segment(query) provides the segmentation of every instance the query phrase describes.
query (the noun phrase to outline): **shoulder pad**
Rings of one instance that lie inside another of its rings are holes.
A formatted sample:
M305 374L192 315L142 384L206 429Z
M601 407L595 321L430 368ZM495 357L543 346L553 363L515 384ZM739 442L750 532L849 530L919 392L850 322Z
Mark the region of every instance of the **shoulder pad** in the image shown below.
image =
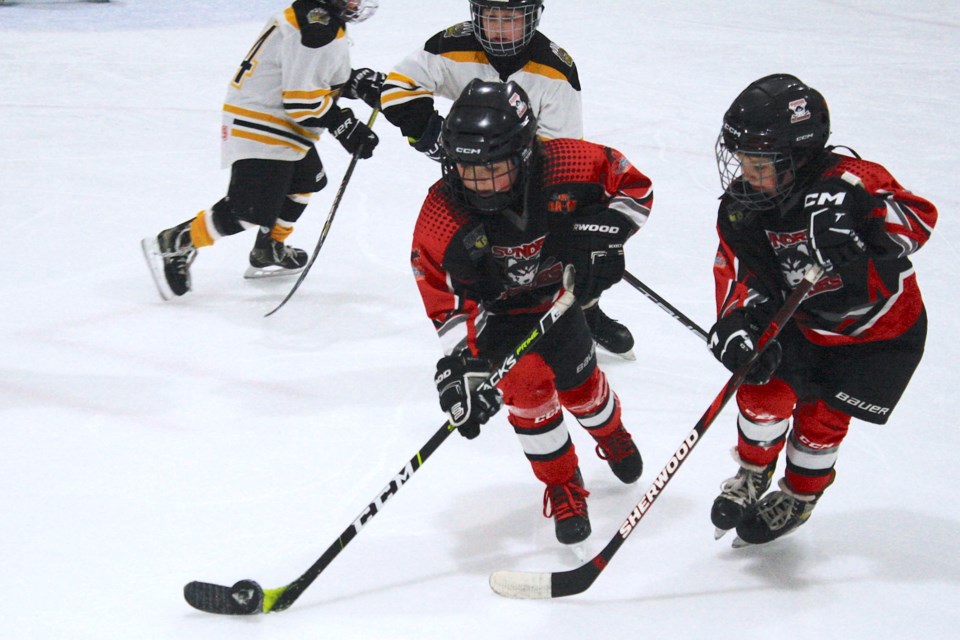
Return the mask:
M539 32L536 32L529 48L530 61L552 68L564 76L573 87L579 91L581 89L576 65L571 55L564 49Z

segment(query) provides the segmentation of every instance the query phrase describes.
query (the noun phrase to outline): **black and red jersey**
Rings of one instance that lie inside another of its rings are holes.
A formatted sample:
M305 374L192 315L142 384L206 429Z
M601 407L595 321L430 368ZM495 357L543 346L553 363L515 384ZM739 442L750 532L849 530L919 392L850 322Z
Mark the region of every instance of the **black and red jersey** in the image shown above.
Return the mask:
M586 207L600 204L620 213L634 234L648 219L653 199L651 181L617 150L581 140L559 139L542 143L537 159L530 165L522 211L506 209L494 215L480 215L454 198L440 181L432 186L421 208L414 233L411 263L425 307L440 337L444 353L451 354L467 348L476 353L476 339L490 313L523 313L543 310L553 302L560 289L570 239L571 219Z
M900 335L913 325L923 309L923 302L909 255L919 249L929 238L937 219L937 210L929 201L908 191L880 164L830 152L829 161L819 175L820 179L840 178L863 186L874 198L875 208L851 212L870 233L866 258L837 268L821 278L793 318L809 341L822 345L836 345L889 339ZM740 227L730 224L731 214L736 212L737 203L727 194L721 200L718 220L719 246L714 267L718 318L734 309L749 306L773 314L787 292L797 285L813 262L808 245L809 214L804 210L804 197L796 198L783 208L760 213L751 224Z

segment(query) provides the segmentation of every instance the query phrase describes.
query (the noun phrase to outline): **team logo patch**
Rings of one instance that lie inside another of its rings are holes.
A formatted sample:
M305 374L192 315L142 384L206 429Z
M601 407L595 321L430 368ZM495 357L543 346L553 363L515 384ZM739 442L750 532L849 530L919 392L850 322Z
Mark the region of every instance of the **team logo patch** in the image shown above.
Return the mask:
M465 247L471 256L475 257L483 253L488 249L489 243L484 227L480 225L465 235L463 242Z
M565 50L552 42L550 46L553 53L565 64L569 67L573 67L574 63L572 58Z
M802 98L789 102L788 107L791 113L791 124L795 124L810 119L812 115L807 108L807 102L805 98Z
M576 210L578 206L578 202L572 193L557 193L551 196L546 206L550 212L557 213L572 212Z
M443 38L454 38L473 33L473 27L472 22L467 21L452 26L446 29Z
M330 22L330 17L326 10L318 7L313 9L308 12L306 17L309 24L315 24L328 25Z

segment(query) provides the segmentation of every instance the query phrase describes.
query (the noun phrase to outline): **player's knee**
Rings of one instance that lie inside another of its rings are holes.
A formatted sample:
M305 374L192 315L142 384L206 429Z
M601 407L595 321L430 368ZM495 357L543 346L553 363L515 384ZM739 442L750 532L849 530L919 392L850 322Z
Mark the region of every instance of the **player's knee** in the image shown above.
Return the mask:
M773 378L765 385L744 385L739 388L737 394L737 404L742 415L753 422L760 423L767 423L785 420L791 417L797 402L797 396L791 387L785 382L777 378Z

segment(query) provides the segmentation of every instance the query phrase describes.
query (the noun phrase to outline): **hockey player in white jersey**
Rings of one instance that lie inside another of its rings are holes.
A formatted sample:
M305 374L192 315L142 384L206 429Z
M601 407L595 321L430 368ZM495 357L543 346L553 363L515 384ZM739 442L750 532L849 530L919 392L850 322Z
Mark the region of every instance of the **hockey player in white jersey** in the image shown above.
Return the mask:
M222 162L232 170L226 197L189 220L142 240L142 247L161 296L168 300L191 290L190 266L199 248L209 246L221 238L255 227L259 229L245 277L299 273L309 260L306 252L284 244L313 194L328 183L315 144L325 129L351 154L370 158L379 138L347 108L339 107L339 98L360 98L372 107L379 108L379 91L383 76L369 69L352 70L346 33L347 23L364 21L377 10L378 0L299 0L272 16L231 78L223 108Z
M574 60L566 51L538 30L541 15L544 9L544 0L469 0L471 20L454 25L430 37L422 48L409 55L390 71L382 86L381 99L384 116L401 130L413 147L434 160L441 160L440 133L444 119L435 108L435 96L456 100L469 83L476 78L486 81L514 81L525 90L538 123L537 135L542 140L562 138L583 139L583 125L580 81ZM628 328L603 314L597 299L583 303L584 309L594 340L604 349L632 360L634 340Z

